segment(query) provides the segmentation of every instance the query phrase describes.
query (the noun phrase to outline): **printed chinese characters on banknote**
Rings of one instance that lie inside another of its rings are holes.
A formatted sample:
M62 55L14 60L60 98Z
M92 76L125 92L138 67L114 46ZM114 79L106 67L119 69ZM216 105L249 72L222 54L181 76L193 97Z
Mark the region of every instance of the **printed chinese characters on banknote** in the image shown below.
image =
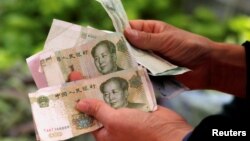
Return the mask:
M91 27L86 27L63 21L54 19L44 46L42 51L26 59L29 68L33 78L39 90L29 94L33 117L35 122L38 139L47 141L64 140L86 133L96 130L103 125L90 116L83 113L78 112L75 108L76 103L81 99L92 98L102 100L112 107L117 109L123 107L132 108L148 112L153 111L157 109L156 98L155 93L157 88L159 93L165 97L170 98L172 94L178 94L184 90L181 84L177 86L173 81L159 81L155 79L149 79L148 74L155 76L161 76L176 75L184 73L188 71L188 69L176 66L150 52L143 51L135 48L129 44L123 34L124 29L129 26L127 15L120 0L96 0L101 3L113 22L116 32L99 30ZM69 82L68 76L74 71L80 72L84 79L76 81ZM153 89L151 82L155 84Z
M126 41L128 47L131 51L131 55L134 57L137 62L146 68L150 71L151 75L157 76L164 75L175 75L184 73L188 71L190 71L186 68L179 67L175 65L174 65L162 58L158 56L151 52L148 52L137 49L133 47ZM117 32L122 33L124 32L125 28L130 27L127 15L122 4L121 0L96 0L101 3L104 8L112 20L114 26ZM171 72L167 72L170 71L171 69Z
M49 87L50 86L62 84L68 81L68 76L72 71L76 71L81 72L84 78L91 78L110 73L127 69L132 68L137 66L135 62L128 52L126 45L121 35L117 33L113 33L96 39L77 47L65 49L56 52L52 51L46 51L40 55L40 61L41 67L45 75Z
M152 86L147 75L147 72L142 68L134 69L129 69L98 77L90 79L86 79L72 82L61 85L40 89L39 91L29 94L29 97L31 104L33 116L35 123L36 123L37 131L41 140L63 140L85 133L93 131L103 126L97 121L91 117L83 113L78 112L75 108L75 104L81 99L91 98L103 100L108 104L114 108L120 108L125 107L137 109L144 111L154 111L157 106ZM113 90L115 89L117 94L121 96L114 95Z

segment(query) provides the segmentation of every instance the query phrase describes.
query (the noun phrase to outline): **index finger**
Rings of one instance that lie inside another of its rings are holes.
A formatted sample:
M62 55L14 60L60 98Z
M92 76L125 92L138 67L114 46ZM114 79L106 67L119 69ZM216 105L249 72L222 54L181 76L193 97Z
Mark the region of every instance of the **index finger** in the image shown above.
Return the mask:
M135 30L142 31L150 33L158 33L162 31L165 25L165 23L160 21L152 20L133 20L129 21L131 28Z

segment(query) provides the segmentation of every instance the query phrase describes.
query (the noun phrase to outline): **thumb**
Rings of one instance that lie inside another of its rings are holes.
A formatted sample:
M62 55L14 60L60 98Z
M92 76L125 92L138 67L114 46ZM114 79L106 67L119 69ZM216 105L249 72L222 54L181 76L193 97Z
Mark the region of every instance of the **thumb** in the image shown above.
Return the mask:
M108 105L102 101L94 99L83 99L77 103L76 108L81 112L83 112L94 117L96 119L103 124L104 124L111 120L112 118L112 114L116 111Z
M134 46L142 49L149 50L153 50L157 51L157 48L154 47L157 47L161 43L159 39L159 37L157 37L157 34L149 33L142 31L135 30L130 28L126 28L124 32L125 35L129 42Z

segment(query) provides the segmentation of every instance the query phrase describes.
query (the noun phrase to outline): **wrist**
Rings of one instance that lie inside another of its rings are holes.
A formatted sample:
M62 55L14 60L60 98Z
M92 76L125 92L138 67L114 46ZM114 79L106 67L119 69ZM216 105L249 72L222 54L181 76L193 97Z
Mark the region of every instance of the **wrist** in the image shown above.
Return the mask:
M223 43L212 42L211 44L210 65L209 69L210 71L209 76L210 78L209 83L209 87L207 88L217 90L227 93L232 94L236 96L243 97L245 96L245 92L242 91L242 89L245 89L246 77L246 66L245 53L244 48L240 45L229 44Z
M215 42L211 41L210 44L211 49L210 58L214 65L215 64L225 64L237 67L245 67L245 59L244 48L240 45L224 43ZM213 67L212 65L211 67Z

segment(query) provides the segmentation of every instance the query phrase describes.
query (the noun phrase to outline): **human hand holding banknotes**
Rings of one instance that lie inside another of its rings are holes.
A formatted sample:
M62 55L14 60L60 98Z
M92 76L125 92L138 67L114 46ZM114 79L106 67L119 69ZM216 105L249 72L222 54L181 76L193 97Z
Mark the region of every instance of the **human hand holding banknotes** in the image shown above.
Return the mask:
M97 141L127 141L134 140L141 141L164 140L168 138L172 140L181 140L181 137L191 130L191 126L187 125L184 119L174 112L168 109L158 106L158 109L152 113L148 113L141 111L133 109L124 108L115 110L108 105L102 101L94 99L83 99L77 103L76 108L80 111L87 114L92 116L103 124L103 127L97 130L92 132L94 136ZM79 73L75 73L70 76L70 81L73 81L77 79L81 79L83 77ZM176 131L175 134L169 135L169 133L174 127ZM145 134L147 136L145 139Z
M49 34L45 43L44 50L27 59L27 62L37 86L39 90L29 94L34 119L40 140L65 140L81 134L94 131L98 141L103 136L103 140L122 140L124 134L113 138L109 134L103 135L106 132L114 132L117 124L121 125L120 131L123 132L127 128L136 124L136 122L143 124L148 121L153 120L157 120L158 113L165 119L166 114L173 114L175 118L181 121L184 120L168 110L164 112L159 112L165 109L161 108L152 114L146 112L156 111L157 107L154 90L145 68L148 69L151 75L175 75L185 73L187 69L176 66L158 57L154 54L133 48L126 40L123 34L124 29L128 26L128 22L120 0L99 0L109 14L118 33L109 33L89 27L84 27L58 20L54 20ZM145 127L138 127L135 131L143 134L142 129L152 125L145 125ZM100 114L98 109L103 107L107 112ZM117 119L112 122L108 121L112 117L109 115L114 115ZM161 126L162 122L156 122L155 127ZM154 138L159 134L153 134L150 139ZM126 107L135 109L134 110L122 109ZM134 122L132 119L137 116L142 118L137 118ZM140 141L140 136L136 138ZM75 109L76 103L78 110ZM146 68L137 65L139 64ZM106 103L100 101L105 101Z

